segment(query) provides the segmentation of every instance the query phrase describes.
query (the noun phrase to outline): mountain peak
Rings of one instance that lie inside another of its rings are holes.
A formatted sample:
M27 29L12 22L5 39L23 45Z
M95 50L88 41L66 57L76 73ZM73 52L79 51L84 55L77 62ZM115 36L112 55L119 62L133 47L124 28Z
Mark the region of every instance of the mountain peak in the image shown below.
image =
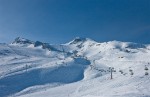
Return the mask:
M87 38L78 37L74 38L71 42L68 43L70 44L74 44L87 41L94 41L94 40Z
M11 43L14 44L33 44L34 42L30 40L24 38L18 37Z
M78 42L87 40L85 39L87 38L78 37L77 37L72 41Z

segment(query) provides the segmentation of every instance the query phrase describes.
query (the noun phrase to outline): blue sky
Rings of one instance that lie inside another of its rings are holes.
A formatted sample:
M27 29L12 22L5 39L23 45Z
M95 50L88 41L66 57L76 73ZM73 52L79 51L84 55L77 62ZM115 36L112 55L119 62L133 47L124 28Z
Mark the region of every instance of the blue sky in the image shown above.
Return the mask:
M121 41L127 41L141 43L150 43L150 0L0 0L0 42L4 42L8 43L18 36L26 38L33 40L37 40L54 44L66 43L76 37L87 37L100 42L116 40Z

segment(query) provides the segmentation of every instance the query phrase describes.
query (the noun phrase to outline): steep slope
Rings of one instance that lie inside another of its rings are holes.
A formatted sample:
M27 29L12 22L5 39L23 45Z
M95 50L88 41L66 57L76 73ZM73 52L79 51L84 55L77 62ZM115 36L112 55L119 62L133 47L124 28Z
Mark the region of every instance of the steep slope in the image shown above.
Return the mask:
M150 64L150 59L149 61L150 53L150 45L145 45L127 42L111 41L109 42L99 43L93 40L86 38L80 38L78 37L68 43L59 45L52 45L47 43L43 43L38 41L35 42L30 40L18 37L15 41L10 44L0 44L0 91L0 97L5 97L9 96L14 97L18 96L23 97L48 97L46 96L55 97L150 97L150 89L148 86L150 81L149 79L149 75L145 75L145 72L150 73L149 70L145 70L145 67L149 68ZM113 79L110 79L110 68L114 68L113 73Z

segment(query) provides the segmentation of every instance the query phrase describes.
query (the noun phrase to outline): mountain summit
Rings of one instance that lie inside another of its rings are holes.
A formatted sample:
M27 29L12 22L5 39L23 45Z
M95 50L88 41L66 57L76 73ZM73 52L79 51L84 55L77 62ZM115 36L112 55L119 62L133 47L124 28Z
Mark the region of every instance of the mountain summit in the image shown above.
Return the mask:
M14 44L33 44L34 42L30 40L24 38L18 37L11 43Z
M83 43L88 41L92 41L95 42L95 41L89 38L75 37L77 38L75 38L67 44L74 44Z

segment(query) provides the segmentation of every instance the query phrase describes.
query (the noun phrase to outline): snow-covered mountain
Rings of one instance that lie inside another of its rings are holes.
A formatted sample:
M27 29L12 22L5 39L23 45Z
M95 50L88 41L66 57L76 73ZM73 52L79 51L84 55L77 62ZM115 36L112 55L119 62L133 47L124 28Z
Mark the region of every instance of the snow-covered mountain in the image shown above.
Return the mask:
M150 70L148 70L150 66L150 45L139 44L135 43L128 42L112 41L100 43L88 38L80 38L78 37L71 41L65 44L55 45L50 44L37 41L33 41L26 39L18 37L10 44L0 44L0 97L150 97L150 75L149 77ZM113 77L111 80L111 69L113 68L112 77Z

